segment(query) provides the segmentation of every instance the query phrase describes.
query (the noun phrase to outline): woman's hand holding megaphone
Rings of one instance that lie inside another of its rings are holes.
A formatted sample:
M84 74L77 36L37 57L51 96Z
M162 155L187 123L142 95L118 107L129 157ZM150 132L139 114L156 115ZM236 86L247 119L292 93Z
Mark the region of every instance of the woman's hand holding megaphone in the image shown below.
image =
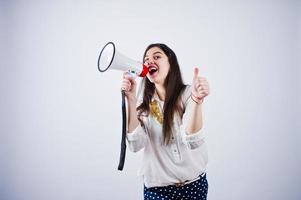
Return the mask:
M121 90L125 91L125 96L127 97L128 101L135 101L136 99L136 90L137 84L135 80L135 77L128 72L124 72L123 77Z
M128 101L128 133L130 133L135 130L135 129L139 124L138 117L137 119L136 104L137 101L136 96L136 88L137 84L135 80L135 77L128 72L124 72L123 77L121 89L124 93Z

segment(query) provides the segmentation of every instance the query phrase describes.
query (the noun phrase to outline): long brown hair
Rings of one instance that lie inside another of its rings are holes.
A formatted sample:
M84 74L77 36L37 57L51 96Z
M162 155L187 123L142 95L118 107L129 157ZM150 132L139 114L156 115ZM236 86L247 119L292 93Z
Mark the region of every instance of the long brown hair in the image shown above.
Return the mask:
M154 47L158 47L165 53L168 58L169 64L170 64L170 68L166 78L164 82L164 85L166 92L165 100L163 110L163 132L164 144L168 144L171 138L172 134L172 127L174 116L176 112L181 116L182 116L183 109L180 103L179 98L183 91L185 87L185 85L182 78L180 69L177 58L175 54L172 49L170 49L167 45L160 43L156 43L154 44L150 44L146 49L144 53L143 59L144 59L148 50ZM150 109L149 104L150 104L155 91L155 85L146 78L144 78L143 102L137 107L138 115L140 115L144 112L149 114Z

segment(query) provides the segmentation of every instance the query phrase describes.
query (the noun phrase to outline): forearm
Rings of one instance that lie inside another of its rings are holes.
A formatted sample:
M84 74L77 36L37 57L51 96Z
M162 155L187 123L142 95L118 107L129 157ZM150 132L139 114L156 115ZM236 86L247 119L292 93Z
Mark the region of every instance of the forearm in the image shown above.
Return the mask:
M136 104L137 101L135 100L132 100L128 101L128 132L130 133L134 131L137 127L139 125L139 121L137 117Z
M188 118L189 119L187 125L186 129L186 133L189 135L198 132L201 128L202 130L203 125L202 112L202 103L197 104L197 103L192 100L189 100L192 102L189 102L190 106L190 112Z

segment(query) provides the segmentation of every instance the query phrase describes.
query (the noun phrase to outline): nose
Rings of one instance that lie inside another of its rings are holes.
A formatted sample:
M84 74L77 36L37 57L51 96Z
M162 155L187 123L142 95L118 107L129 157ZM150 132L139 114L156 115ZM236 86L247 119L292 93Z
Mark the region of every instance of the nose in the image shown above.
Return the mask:
M154 64L154 59L151 57L149 57L145 60L144 64L150 66L148 65Z
M154 64L154 60L150 59L149 59L144 63L147 65L149 65Z

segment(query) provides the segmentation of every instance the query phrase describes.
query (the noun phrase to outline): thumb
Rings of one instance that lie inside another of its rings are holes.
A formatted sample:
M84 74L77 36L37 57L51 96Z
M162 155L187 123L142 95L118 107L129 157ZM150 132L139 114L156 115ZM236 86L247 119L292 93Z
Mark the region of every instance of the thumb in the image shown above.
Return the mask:
M193 80L194 80L198 77L199 71L198 67L195 67L194 69L194 73Z

